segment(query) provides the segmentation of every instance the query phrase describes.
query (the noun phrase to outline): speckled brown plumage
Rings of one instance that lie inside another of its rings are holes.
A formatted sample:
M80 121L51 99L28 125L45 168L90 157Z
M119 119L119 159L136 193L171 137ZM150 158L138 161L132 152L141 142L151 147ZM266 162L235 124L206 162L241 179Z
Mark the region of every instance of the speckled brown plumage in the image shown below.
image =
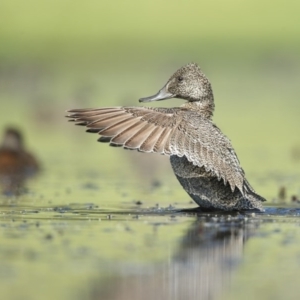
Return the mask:
M167 83L156 95L140 99L140 102L157 101L172 98L180 98L188 101L179 107L171 108L129 107L114 107L94 109L80 109L70 110L68 117L77 124L87 126L89 132L100 133L100 142L108 142L113 146L120 146L127 149L133 149L147 153L154 152L170 156L170 160L175 174L185 190L199 206L211 209L233 210L254 209L262 210L262 203L265 199L256 194L246 179L236 154L229 140L212 121L214 106L213 92L210 83L197 64L192 63L181 68L174 73Z

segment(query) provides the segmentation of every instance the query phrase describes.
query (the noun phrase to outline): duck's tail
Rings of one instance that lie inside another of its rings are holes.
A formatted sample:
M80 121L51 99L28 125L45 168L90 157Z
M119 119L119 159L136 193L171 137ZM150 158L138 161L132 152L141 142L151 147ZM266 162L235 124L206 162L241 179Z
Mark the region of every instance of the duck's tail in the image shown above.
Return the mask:
M262 202L266 201L266 199L256 193L247 180L245 178L244 187L244 191L245 199L248 203L249 207L250 205L252 209L257 209L261 211L264 211L262 204Z

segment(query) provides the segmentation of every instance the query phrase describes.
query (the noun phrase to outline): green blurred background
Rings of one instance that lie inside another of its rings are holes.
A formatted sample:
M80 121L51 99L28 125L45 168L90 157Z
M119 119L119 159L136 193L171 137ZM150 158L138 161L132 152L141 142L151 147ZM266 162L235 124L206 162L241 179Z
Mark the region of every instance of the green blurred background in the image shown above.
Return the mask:
M143 202L141 210L158 205L157 207L195 207L174 177L166 156L146 155L109 147L96 142L97 136L85 134L83 129L67 122L65 115L66 109L120 105L140 105L137 99L156 93L177 68L191 61L197 62L212 82L216 105L214 121L231 140L249 180L258 193L267 198L269 206L277 198L279 187L285 186L289 202L292 195L300 195L300 137L299 133L300 113L300 0L201 0L188 1L88 0L0 0L0 131L9 125L18 126L24 133L28 147L41 162L43 173L28 184L28 192L14 200L1 195L0 272L2 296L7 299L80 299L79 291L85 289L90 293L90 285L97 275L104 286L117 290L114 278L125 276L138 266L160 269L156 264L176 265L176 253L196 216L181 216L177 222L167 216L144 216L134 219L127 211L140 212L135 200ZM264 234L263 220L261 236L247 243L246 252L243 247L248 237L245 232L237 241L237 249L231 238L232 254L246 256L246 262L234 281L231 299L268 298L283 295L290 299L298 291L299 255L297 240L299 217L289 225L280 215L276 220L284 220L281 227L272 221L265 231L272 232L271 238ZM158 106L179 106L183 100L175 99L151 104ZM209 253L213 255L205 264L221 268L213 247ZM218 281L213 272L201 278L204 283ZM197 244L197 253L206 247L205 239L201 246ZM198 287L198 278L194 277L193 283ZM283 241L290 236L294 243ZM106 214L114 213L112 220ZM226 253L222 247L220 253Z
M216 104L215 122L232 141L250 181L257 179L256 188L269 199L276 196L278 185L289 185L290 193L299 193L299 186L291 182L290 177L298 173L300 157L299 119L300 105L300 34L299 1L259 0L239 1L235 0L193 1L136 1L94 1L72 1L2 0L0 4L0 128L9 124L16 125L24 131L30 148L34 150L46 167L52 164L51 159L61 159L67 166L72 159L76 162L81 161L93 168L97 161L103 168L118 168L116 157L133 157L122 150L113 151L108 147L95 144L95 137L85 135L80 129L68 124L64 118L65 110L70 108L121 105L138 105L137 98L154 94L176 69L191 61L198 62L212 82ZM176 106L183 102L179 100L170 100L152 105ZM164 172L157 172L152 176L160 176L164 181Z

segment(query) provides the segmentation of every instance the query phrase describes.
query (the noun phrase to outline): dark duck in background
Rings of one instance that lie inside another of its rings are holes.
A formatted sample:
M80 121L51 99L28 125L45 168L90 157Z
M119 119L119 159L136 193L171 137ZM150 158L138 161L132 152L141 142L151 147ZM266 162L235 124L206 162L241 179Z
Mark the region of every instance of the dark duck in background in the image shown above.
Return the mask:
M22 193L24 181L28 178L36 174L39 169L39 165L37 161L33 155L26 150L24 144L23 137L20 131L14 128L10 127L5 130L4 133L3 139L0 145L0 182L2 186L4 193L8 195L16 195Z

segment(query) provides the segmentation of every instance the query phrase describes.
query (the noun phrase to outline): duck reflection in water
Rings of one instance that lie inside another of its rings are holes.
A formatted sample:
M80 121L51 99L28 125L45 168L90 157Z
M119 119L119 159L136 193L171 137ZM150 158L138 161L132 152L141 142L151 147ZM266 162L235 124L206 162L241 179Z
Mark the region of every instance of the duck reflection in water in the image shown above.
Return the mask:
M0 146L0 181L2 188L3 193L8 196L13 195L17 195L21 194L25 191L24 186L25 181L30 177L36 174L39 169L39 165L37 161L33 155L26 151L24 144L23 137L20 131L14 128L10 127L5 130L4 134L3 139Z
M123 300L127 299L136 300L141 299L148 300L152 299L161 300L179 300L183 299L188 300L193 300L198 299L205 300L222 299L222 295L229 289L232 277L237 266L241 260L243 255L245 242L254 234L259 224L259 220L253 218L252 222L245 222L244 216L239 215L211 216L207 215L196 220L187 231L185 235L182 239L178 249L172 256L172 258L148 268L142 267L140 269L128 267L128 263L126 263L127 269L127 274L122 267L122 276L117 279L113 280L105 286L98 285L92 291L90 299L104 299Z

